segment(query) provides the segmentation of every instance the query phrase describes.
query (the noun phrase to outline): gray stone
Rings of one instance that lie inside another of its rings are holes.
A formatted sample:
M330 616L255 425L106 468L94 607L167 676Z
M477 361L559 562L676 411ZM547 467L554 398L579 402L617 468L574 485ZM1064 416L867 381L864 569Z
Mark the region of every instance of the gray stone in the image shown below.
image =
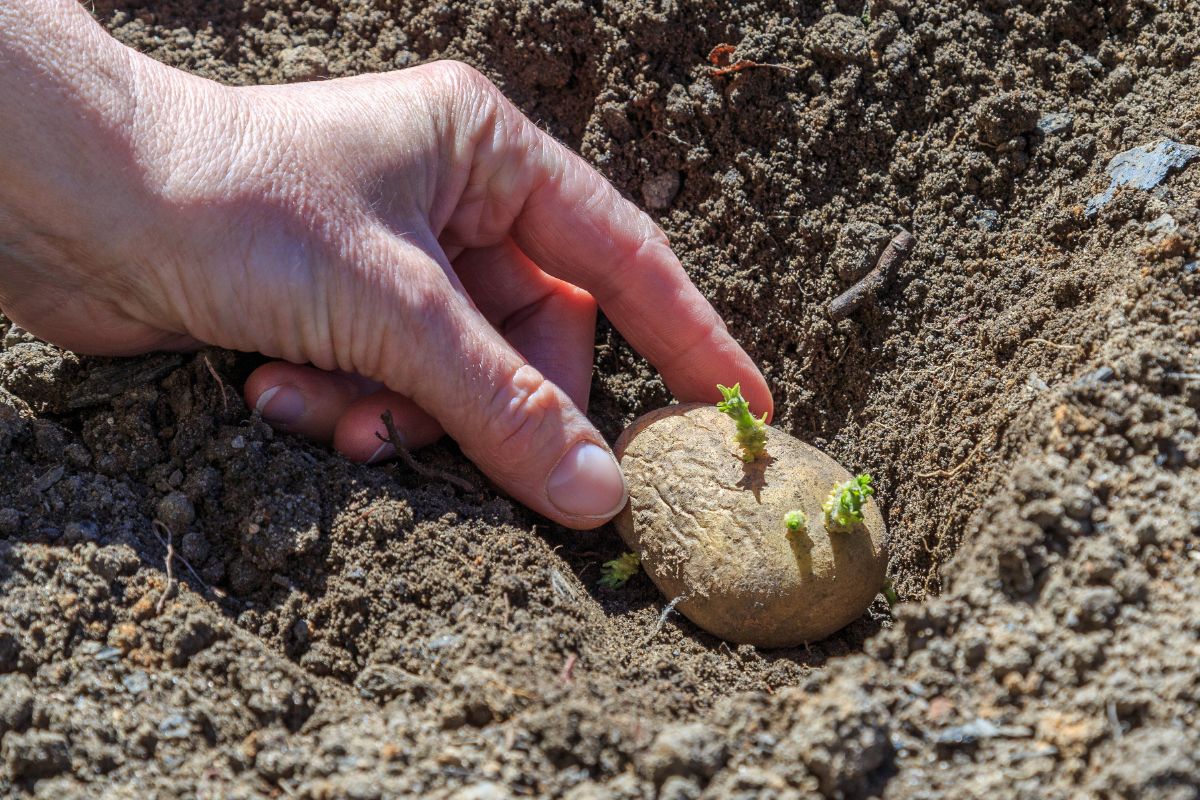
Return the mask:
M172 714L161 720L158 726L158 736L163 739L185 739L191 736L192 730L192 726L189 720L181 714Z
M1150 190L1162 183L1172 171L1180 170L1200 157L1200 146L1181 144L1169 139L1162 139L1154 143L1132 148L1116 155L1109 162L1106 168L1110 178L1110 184L1105 191L1092 197L1086 205L1085 212L1086 216L1093 216L1114 197L1118 189L1126 186L1142 190Z
M122 678L122 684L129 693L135 695L139 694L149 688L149 679L147 674L143 671L137 670Z
M1068 135L1072 132L1075 116L1067 112L1053 112L1044 115L1037 121L1037 128L1045 135Z

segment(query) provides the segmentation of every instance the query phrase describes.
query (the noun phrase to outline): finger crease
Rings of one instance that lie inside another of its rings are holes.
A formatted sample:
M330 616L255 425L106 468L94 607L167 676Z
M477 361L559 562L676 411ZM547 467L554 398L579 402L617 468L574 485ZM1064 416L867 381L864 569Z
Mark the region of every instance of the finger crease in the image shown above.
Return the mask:
M501 320L496 328L503 334L507 334L538 314L556 297L557 292L552 289L536 300L520 307Z

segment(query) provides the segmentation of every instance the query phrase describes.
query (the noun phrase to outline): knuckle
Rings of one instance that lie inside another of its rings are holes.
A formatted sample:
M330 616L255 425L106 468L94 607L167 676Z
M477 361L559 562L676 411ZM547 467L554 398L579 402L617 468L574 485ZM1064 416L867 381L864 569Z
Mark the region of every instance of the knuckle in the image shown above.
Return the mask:
M527 364L519 367L497 387L486 407L486 423L496 447L495 453L507 462L519 464L535 454L543 438L544 429L558 403L556 388L535 368Z
M444 60L431 63L422 67L437 93L456 102L464 101L477 103L481 100L490 100L500 92L497 88L482 72L470 65L456 60Z
M612 265L603 276L602 282L596 287L597 299L602 307L626 292L640 274L649 269L661 269L662 264L671 263L671 248L666 236L657 225L652 224L629 239L617 252L617 256Z
M350 283L331 299L338 304L337 317L347 321L341 325L338 340L342 351L348 354L341 367L377 380L395 379L407 382L420 365L413 356L413 344L428 346L442 335L446 320L450 291L443 276L424 261L392 245L383 256L376 255L351 262L348 268L339 272L343 281ZM379 335L382 320L387 335Z
M562 289L563 293L574 306L578 313L586 313L595 314L598 309L598 304L594 296L589 292L572 284L568 284Z

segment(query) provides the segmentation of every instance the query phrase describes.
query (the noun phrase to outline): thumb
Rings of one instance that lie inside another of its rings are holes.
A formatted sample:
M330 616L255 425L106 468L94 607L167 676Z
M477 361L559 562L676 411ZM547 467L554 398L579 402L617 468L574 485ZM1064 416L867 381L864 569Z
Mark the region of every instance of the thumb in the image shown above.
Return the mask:
M379 381L406 395L437 420L471 460L503 490L538 513L574 529L589 529L603 524L624 507L627 498L623 475L605 440L563 390L526 361L450 283L448 269L433 262L422 272L430 285L421 293L432 294L415 309L398 302L394 308L384 309L381 330L387 332L387 346L380 348Z

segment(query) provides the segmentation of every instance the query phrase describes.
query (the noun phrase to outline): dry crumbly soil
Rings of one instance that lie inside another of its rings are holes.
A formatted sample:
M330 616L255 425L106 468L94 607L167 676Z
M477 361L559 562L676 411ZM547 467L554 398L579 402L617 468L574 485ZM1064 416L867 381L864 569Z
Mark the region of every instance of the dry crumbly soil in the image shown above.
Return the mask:
M472 493L392 467L365 469L267 427L244 410L235 391L256 360L220 351L115 361L74 357L3 323L0 335L0 796L64 798L698 798L1200 798L1200 269L1200 160L1148 190L1124 188L1094 216L1084 212L1114 154L1164 138L1200 145L1200 3L1174 0L1098 3L1046 0L697 3L349 0L94 0L93 13L121 40L170 64L233 84L320 79L455 57L477 65L526 111L657 216L695 280L768 374L778 403L777 424L876 478L893 550L889 572L905 602L889 612L882 600L848 630L806 648L771 652L724 645L672 614L643 575L618 592L597 587L598 564L620 552L612 529L580 534L552 527L486 489ZM603 322L597 340L592 416L607 435L670 398L652 370ZM897 223L919 243L876 304L834 324L826 305L868 267ZM713 75L706 56L717 43L737 45L736 57L787 66ZM419 457L483 485L451 444ZM184 584L163 601L167 557L155 519L175 529L173 573Z

